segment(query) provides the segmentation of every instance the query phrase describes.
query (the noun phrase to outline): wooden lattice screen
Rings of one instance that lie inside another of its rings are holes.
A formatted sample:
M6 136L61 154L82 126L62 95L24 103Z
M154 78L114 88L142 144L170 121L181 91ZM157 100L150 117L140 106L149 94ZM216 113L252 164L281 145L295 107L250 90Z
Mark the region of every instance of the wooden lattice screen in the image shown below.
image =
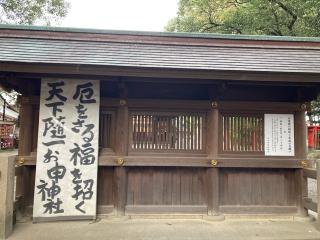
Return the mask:
M99 131L99 147L102 148L111 148L112 136L113 134L111 133L115 130L112 127L112 122L114 117L114 113L112 112L101 112L100 116Z
M231 116L226 115L222 117L223 121L223 151L230 152L260 152L264 151L264 123L263 116Z
M176 114L142 113L132 115L132 141L131 148L139 150L165 150L188 151L202 151L204 147L204 140L203 136L204 120L205 119L203 114Z

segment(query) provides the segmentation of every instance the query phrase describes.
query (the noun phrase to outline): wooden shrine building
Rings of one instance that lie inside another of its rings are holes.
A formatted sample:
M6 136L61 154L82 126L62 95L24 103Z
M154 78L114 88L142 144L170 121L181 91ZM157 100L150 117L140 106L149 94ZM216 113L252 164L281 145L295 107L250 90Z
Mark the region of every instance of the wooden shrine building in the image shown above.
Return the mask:
M306 160L306 136L305 113L311 100L315 99L320 89L320 38L308 38L251 36L113 31L44 27L0 25L0 81L2 85L22 93L20 117L20 141L17 162L23 166L23 176L17 189L22 198L23 207L27 210L33 206L33 199L36 163L39 114L39 102L41 78L100 81L100 110L99 143L97 202L97 213L120 215L145 214L198 214L206 216L232 214L279 214L304 215L306 211L302 204L306 184L301 170L309 164ZM292 116L285 124L280 117Z

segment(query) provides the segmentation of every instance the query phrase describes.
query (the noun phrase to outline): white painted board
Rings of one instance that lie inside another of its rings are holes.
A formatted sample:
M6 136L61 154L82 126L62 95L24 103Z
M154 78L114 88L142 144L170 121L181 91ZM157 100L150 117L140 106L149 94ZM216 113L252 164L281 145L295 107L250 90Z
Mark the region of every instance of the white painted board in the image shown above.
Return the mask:
M294 139L294 114L264 114L264 122L265 144L265 156L295 156Z
M96 215L97 178L98 156L99 122L100 88L100 81L84 80L56 79L42 79L41 88L39 122L37 155L36 174L34 197L33 217L35 222L42 221L77 219L93 219Z

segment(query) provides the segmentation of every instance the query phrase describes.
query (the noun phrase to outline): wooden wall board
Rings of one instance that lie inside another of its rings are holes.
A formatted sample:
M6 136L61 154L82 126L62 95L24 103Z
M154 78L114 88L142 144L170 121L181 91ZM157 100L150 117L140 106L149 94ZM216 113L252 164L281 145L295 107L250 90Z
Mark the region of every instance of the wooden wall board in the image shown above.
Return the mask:
M296 170L284 169L255 169L235 168L229 169L225 168L220 170L220 185L219 189L220 203L222 205L259 205L274 206L272 205L281 206L297 206L296 191Z
M207 190L205 189L206 175L205 169L193 168L174 168L157 167L159 168L151 167L138 167L134 168L129 168L128 173L127 205L207 205Z
M98 170L98 183L97 194L98 192L97 201L97 205L105 206L106 205L112 205L113 207L115 200L115 192L114 194L115 188L114 178L115 176L113 167L99 167Z
M301 161L305 159L305 149L301 148L294 157L266 157L260 154L221 153L219 143L220 132L214 129L221 128L220 113L228 113L237 111L242 113L250 111L261 114L266 111L271 112L288 112L296 114L297 120L295 128L299 129L296 133L295 139L299 139L296 146L300 146L303 142L303 111L301 102L269 102L223 101L208 99L199 100L185 99L167 99L119 98L118 93L108 92L114 98L103 98L101 105L104 110L112 109L116 116L114 149L113 153L100 155L99 159L98 202L98 212L104 214L118 214L151 212L156 213L203 213L213 215L221 213L286 213L295 214L301 207L302 187L305 183L300 178ZM182 111L205 112L207 117L206 132L206 149L205 153L129 152L129 122L130 110L143 111L147 109L158 111L168 111L173 113L178 109ZM33 199L33 189L36 141L33 132L37 132L38 97L30 95L22 101L21 117L22 129L21 144L19 148L19 158L25 158L24 197L25 206L31 206ZM217 160L217 166L211 166L211 160ZM123 166L119 166L119 158L124 160Z

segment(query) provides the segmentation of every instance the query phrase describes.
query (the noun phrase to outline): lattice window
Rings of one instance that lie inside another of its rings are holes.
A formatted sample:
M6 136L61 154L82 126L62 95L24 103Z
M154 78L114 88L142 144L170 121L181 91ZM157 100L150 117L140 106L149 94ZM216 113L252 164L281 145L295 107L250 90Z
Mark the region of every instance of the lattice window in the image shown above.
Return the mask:
M99 147L102 148L111 148L114 134L114 123L113 125L114 117L114 112L110 111L103 111L100 113L99 134Z
M263 116L255 116L245 115L239 116L229 115L225 115L222 117L223 125L223 151L236 152L260 152L264 151L264 123Z
M132 115L131 121L132 129L132 141L131 148L139 150L166 150L189 151L201 151L204 147L204 140L203 131L205 118L203 114L182 114L148 113L138 113Z

